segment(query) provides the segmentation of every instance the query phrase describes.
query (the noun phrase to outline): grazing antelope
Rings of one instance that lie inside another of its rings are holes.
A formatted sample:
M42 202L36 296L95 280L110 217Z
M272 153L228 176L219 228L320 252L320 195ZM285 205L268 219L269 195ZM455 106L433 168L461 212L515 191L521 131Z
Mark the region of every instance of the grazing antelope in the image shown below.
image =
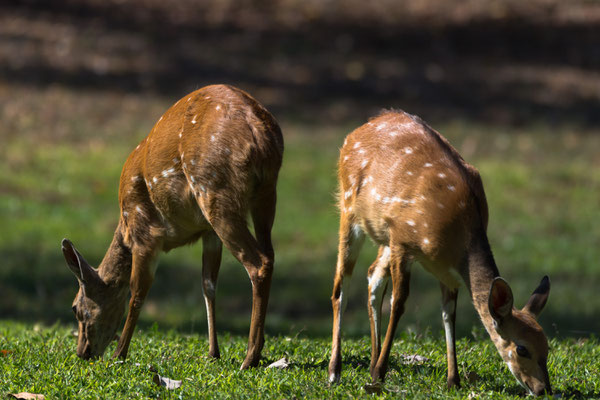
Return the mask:
M179 100L158 121L149 134L130 154L122 170L119 193L120 217L112 242L98 269L91 268L69 240L63 240L62 249L68 265L78 280L80 289L73 303L73 310L79 323L77 354L84 359L101 356L112 339L122 319L129 290L131 294L126 321L113 357L125 358L142 305L153 281L158 253L203 239L202 282L207 313L209 337L209 356L220 358L215 325L215 292L223 244L244 265L252 284L252 312L247 353L241 369L257 366L264 341L264 325L274 259L271 234L276 202L276 183L283 156L283 139L279 126L271 114L247 93L231 86L215 85L202 88ZM247 228L247 213L253 218L255 238Z
M415 260L440 281L442 296L442 315L445 330L448 368L447 383L449 388L460 384L455 349L455 315L457 294L461 279L465 282L482 322L503 359L519 383L531 393L538 395L551 390L546 364L548 352L547 340L536 319L546 302L550 287L546 276L522 310L514 309L512 292L507 282L500 277L487 238L488 209L481 179L477 170L463 159L447 140L417 117L401 112L386 112L349 134L340 152L338 180L340 187L339 207L341 212L338 255L332 299L333 311L333 335L329 377L330 382L339 382L341 370L341 319L347 298L344 287L351 275L366 234L379 246L377 258L368 271L368 305L372 342L370 372L374 383L384 379L397 323L404 310L404 305L409 293L410 266ZM391 313L384 341L380 343L381 311L382 301L390 275L392 284Z

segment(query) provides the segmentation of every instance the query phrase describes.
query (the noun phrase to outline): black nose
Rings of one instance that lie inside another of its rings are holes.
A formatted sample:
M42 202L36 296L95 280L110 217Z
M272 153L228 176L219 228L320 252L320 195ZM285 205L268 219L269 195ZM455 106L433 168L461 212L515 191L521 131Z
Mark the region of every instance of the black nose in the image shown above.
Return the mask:
M79 357L84 360L89 360L91 357L91 347L88 345L81 351L78 350L77 353L78 357Z

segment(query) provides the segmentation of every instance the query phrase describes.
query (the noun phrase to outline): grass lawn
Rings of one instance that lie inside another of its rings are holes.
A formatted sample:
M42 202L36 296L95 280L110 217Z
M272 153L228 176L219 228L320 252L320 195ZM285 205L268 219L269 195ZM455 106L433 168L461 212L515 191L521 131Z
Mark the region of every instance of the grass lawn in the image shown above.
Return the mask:
M70 329L63 326L44 327L2 322L0 326L0 368L1 395L20 392L44 394L48 398L319 398L372 398L363 387L369 382L369 342L366 338L345 340L343 344L343 368L341 384L329 387L327 383L327 368L330 342L326 339L283 336L267 337L260 368L238 371L245 352L246 338L227 334L220 336L222 358L217 361L207 358L208 342L205 335L186 335L173 331L166 332L154 328L138 331L133 340L129 358L125 362L111 360L108 356L101 360L91 362L78 359L73 351L75 339ZM523 391L501 361L490 341L485 340L480 340L462 339L457 343L459 366L463 381L462 389L449 391L445 389L446 360L443 340L430 334L421 335L401 334L393 346L390 369L385 383L377 397L388 398L519 398ZM587 398L600 396L600 347L597 339L552 339L548 366L554 392L565 398ZM155 384L152 377L156 374L182 382L181 387L170 391ZM266 365L285 357L291 363L287 369L266 369ZM409 355L425 357L412 362Z
M375 246L366 244L357 265L344 324L345 341L343 383L330 389L325 385L331 323L330 296L337 244L337 227L335 166L344 135L365 121L332 126L303 124L288 116L278 117L287 143L278 187L279 199L274 231L276 262L267 325L264 365L286 355L292 364L287 370L238 371L245 349L250 313L250 284L243 268L225 252L217 293L217 322L224 358L216 363L207 359L206 327L200 276L201 244L176 250L161 256L156 279L144 308L128 361L120 365L109 360L87 363L76 359L70 306L77 284L61 257L60 240L68 236L93 265L98 265L118 221L117 186L121 167L129 152L175 99L96 92L73 92L56 87L35 91L7 85L0 90L0 99L11 95L10 107L2 107L0 173L0 349L9 351L0 356L0 394L28 391L59 398L164 397L356 397L365 395L363 385L368 382L368 321L366 309L366 269L375 257ZM513 129L478 124L459 119L431 122L482 174L490 210L489 237L500 271L513 287L516 306L522 306L543 275L548 274L552 282L551 297L539 320L551 339L550 374L554 389L568 397L600 397L599 346L594 337L600 330L597 263L600 258L600 232L598 204L600 189L600 134L574 126L529 125ZM392 369L382 395L399 396L446 397L444 349L437 282L416 266L405 314L399 322L399 337L392 352ZM457 327L460 368L479 375L452 396L515 396L522 392L483 333L465 289L459 297ZM152 364L161 375L184 381L182 388L169 393L153 385L147 366ZM420 354L429 360L418 365L405 364L401 354ZM34 328L36 320L52 328Z

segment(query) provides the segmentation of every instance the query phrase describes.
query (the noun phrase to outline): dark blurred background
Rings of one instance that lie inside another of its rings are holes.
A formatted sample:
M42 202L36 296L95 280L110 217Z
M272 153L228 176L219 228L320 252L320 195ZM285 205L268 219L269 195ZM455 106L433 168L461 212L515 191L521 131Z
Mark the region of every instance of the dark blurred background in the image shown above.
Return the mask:
M232 82L249 90L278 115L287 114L310 121L340 121L355 117L365 118L381 105L407 108L430 118L462 117L518 125L533 120L595 124L599 123L600 79L600 6L597 1L534 0L466 1L425 0L408 1L308 0L252 1L134 0L5 1L0 6L0 77L6 81L40 87L59 84L70 87L158 94L176 97L212 82Z

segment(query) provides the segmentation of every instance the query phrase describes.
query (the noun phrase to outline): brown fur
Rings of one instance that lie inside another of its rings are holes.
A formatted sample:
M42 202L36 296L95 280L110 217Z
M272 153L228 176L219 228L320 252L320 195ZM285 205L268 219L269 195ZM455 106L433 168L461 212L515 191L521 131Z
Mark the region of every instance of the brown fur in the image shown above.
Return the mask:
M153 281L154 267L158 253L203 239L203 284L209 324L210 355L218 357L219 353L214 324L214 294L223 243L247 270L253 285L253 305L248 352L242 368L257 365L264 340L264 324L274 258L270 234L275 212L276 184L283 153L283 140L279 126L269 112L245 92L230 86L214 85L197 90L175 103L160 119L149 134L128 157L121 174L119 194L121 217L111 245L97 271L88 266L68 241L63 241L63 251L69 265L79 280L81 289L73 305L81 326L77 353L83 357L100 356L104 351L122 318L128 285L131 292L127 319L114 356L125 357L141 307ZM255 237L248 231L246 219L249 212L252 216L255 228ZM98 278L83 280L82 274Z
M332 355L329 371L331 381L338 381L341 369L341 344L340 333L344 278L351 275L365 233L380 247L377 259L369 269L370 316L372 340L371 374L374 381L383 380L398 319L403 312L405 300L408 296L411 262L417 261L440 281L443 297L444 318L447 337L448 369L448 386L458 386L460 382L455 355L454 330L456 298L461 280L465 281L484 325L502 356L509 364L517 379L535 393L550 391L546 368L547 342L540 327L530 313L512 310L512 292L509 312L500 325L491 317L488 302L491 287L502 284L487 241L488 208L479 172L463 159L447 140L417 117L401 112L385 112L349 134L340 152L339 169L340 244L332 300L334 315ZM384 342L380 343L379 330L381 303L389 275L392 282L392 306L389 324ZM516 358L516 343L527 347L537 368L532 368L528 359Z

